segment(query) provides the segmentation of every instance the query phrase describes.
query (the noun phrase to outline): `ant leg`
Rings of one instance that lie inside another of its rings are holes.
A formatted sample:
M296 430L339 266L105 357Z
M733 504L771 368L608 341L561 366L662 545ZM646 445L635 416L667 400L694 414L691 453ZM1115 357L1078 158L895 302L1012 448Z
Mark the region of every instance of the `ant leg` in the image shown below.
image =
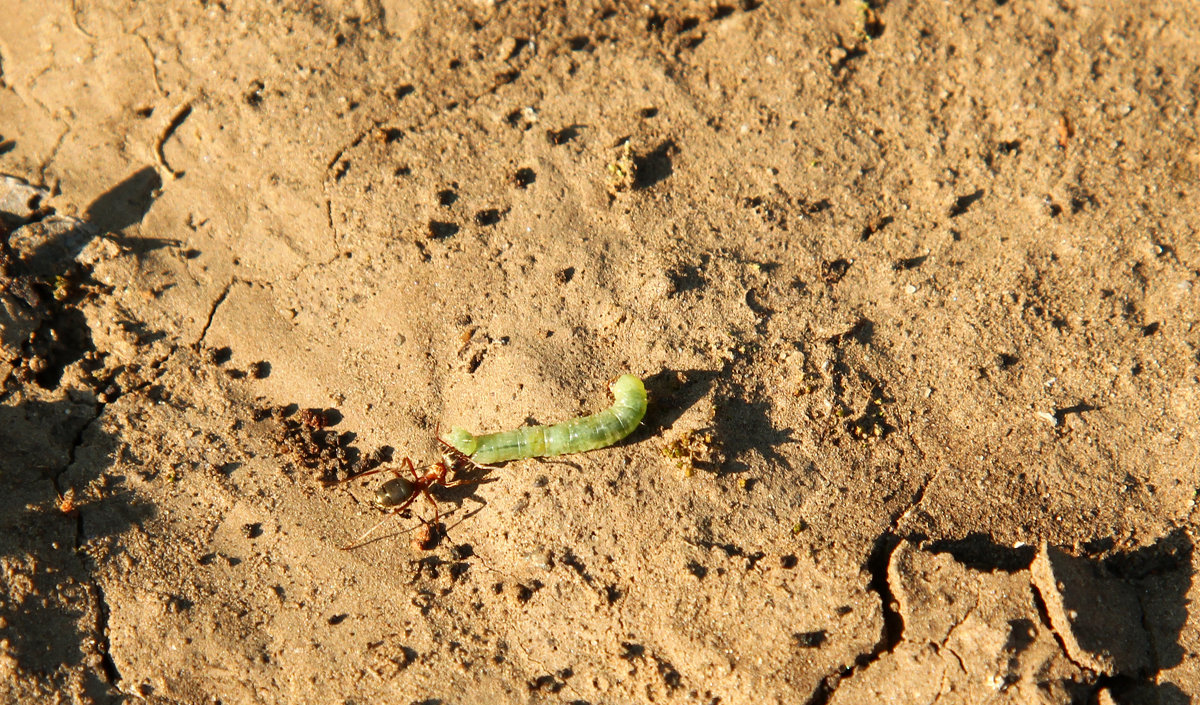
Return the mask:
M377 522L369 529L361 535L350 545L341 548L341 550L351 550L366 544L366 538L382 526L398 516L411 505L416 498L416 493L403 503L391 510L385 518Z
M424 497L432 506L434 510L435 514L434 518L435 524L438 520L439 516L439 510L438 505L436 501L428 490L429 489L424 489L421 493Z
M433 520L431 525L433 541L436 542L438 534L444 534L440 521L440 511L437 503L427 489L423 491L424 498L433 506L434 514ZM436 543L432 543L429 547L436 546Z
M426 476L424 485L420 486L419 492L434 509L434 525L436 526L440 516L438 505L429 489L432 485L437 484L445 486L445 481L447 468L444 462L440 462L431 467L435 469L432 477Z
M402 460L402 465L407 468L409 472L413 477L414 481L420 482L420 477L416 471L413 461L407 456Z
M342 547L341 550L349 551L365 545L367 543L366 539L378 529L387 523L399 516L400 511L392 511L385 518L377 522L365 532L358 537L352 544Z
M339 485L351 482L364 477L383 472L397 472L395 468L389 466L360 473L332 483L334 485Z
M363 472L333 483L335 485L339 485L351 482L358 479L372 475L385 472L390 472L394 474L400 474L401 470L391 466L387 466ZM405 468L416 477L416 473L413 461L408 457L404 457L401 463L402 468Z

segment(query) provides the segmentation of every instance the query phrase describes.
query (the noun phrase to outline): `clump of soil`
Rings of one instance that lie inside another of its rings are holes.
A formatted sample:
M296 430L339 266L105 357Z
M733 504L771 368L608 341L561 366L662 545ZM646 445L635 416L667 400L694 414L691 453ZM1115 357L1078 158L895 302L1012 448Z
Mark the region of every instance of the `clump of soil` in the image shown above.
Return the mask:
M355 438L353 432L340 432L326 427L336 423L340 417L336 411L310 408L300 409L293 405L260 410L261 418L272 418L277 425L274 437L279 454L290 459L298 465L309 470L322 485L332 485L373 470L391 460L391 449L378 447L365 455L351 445Z

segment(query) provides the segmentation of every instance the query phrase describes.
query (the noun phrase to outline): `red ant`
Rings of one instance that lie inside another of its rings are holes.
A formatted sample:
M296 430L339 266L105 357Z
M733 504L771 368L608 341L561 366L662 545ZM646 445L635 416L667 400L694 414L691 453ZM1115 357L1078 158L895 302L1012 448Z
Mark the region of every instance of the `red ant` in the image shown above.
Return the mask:
M421 495L434 507L433 532L437 531L440 515L438 506L429 489L436 485L448 488L480 482L480 479L447 479L448 473L456 477L463 472L495 469L490 466L479 465L455 448L439 438L445 449L441 460L426 467L424 474L419 474L412 460L406 456L401 462L401 469L387 467L368 471L342 481L348 482L382 472L389 472L396 476L383 483L376 489L374 501L377 506L388 511L389 515L374 525L349 546L342 547L342 550L351 550L366 544L365 539L380 527L410 507ZM428 529L429 523L422 519L422 523L427 527L425 540L420 541L420 548L427 548L432 534ZM401 473L405 468L412 479L406 477Z

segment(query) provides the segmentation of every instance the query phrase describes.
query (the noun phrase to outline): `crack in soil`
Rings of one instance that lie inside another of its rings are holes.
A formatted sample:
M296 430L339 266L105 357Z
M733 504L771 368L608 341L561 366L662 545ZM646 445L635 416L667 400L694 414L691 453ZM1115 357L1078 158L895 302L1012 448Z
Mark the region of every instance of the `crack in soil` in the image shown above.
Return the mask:
M60 476L75 464L77 450L83 443L83 438L88 429L97 421L103 408L104 404L97 402L92 409L91 416L78 430L67 452L67 462L53 474L50 478L56 493L60 499L64 497L64 493L59 483ZM77 536L76 547L80 544Z
M138 32L133 33L141 42L150 58L150 62L151 74L158 93L161 97L167 95L163 88L158 68L158 58L154 51L151 47L147 38Z
M103 677L109 685L119 689L121 677L110 652L110 643L108 635L108 624L110 611L102 588L80 559L80 567L90 596L96 607L96 618L93 628ZM86 433L99 419L105 407L105 403L95 403L91 418L81 426L68 450L68 461L51 479L55 490L60 498L65 497L59 482L61 475L75 464L78 450L83 444ZM76 509L74 546L76 558L79 561L79 551L85 539L83 511Z
M1071 654L1063 637L1054 626L1051 620L1047 604L1038 586L1031 581L1030 586L1036 610L1044 628L1053 635L1064 657L1084 673L1094 673L1091 669L1075 660Z
M888 569L892 555L902 541L890 527L877 540L865 564L872 577L868 584L868 589L875 591L881 598L883 618L883 627L880 638L870 652L859 653L852 666L843 666L837 671L823 678L807 701L805 705L826 705L843 681L868 668L884 656L891 653L903 640L904 623L903 618L895 607L895 598L888 579Z
M841 667L835 672L823 677L805 705L826 705L842 682L868 667L887 654L891 653L903 640L904 620L895 607L896 601L887 575L892 555L902 540L897 534L898 527L922 502L929 487L940 474L937 470L926 477L919 486L905 509L895 514L888 529L876 539L874 546L866 561L866 566L872 577L867 587L880 595L883 618L883 627L880 639L871 651L860 653L854 660L854 665ZM924 454L918 446L918 451L924 459Z
M97 650L101 659L101 667L106 681L113 687L119 690L122 677L111 655L111 646L108 634L108 625L111 612L103 590L95 580L91 579L88 583L92 590L97 610L97 617L95 627L97 638ZM82 531L82 516L80 516L79 524Z
M192 111L192 101L188 99L175 112L155 142L154 149L159 165L175 178L181 177L183 173L172 168L165 157L164 150L164 145L190 115Z
M326 216L335 257L340 256L338 245L338 233L333 221L332 204L332 200L328 195L328 184L324 187L326 192L325 205Z
M928 489L938 477L940 473L940 469L928 475L919 486L905 509L898 514L893 524L893 529L902 523L918 509L924 498Z
M95 637L96 649L103 677L108 684L120 691L121 675L111 654L108 625L111 612L102 588L80 558L80 552L85 540L84 516L82 509L74 509L75 534L73 543L76 559L80 561L80 572L90 597L96 607L96 620L92 626ZM67 451L67 462L49 478L55 491L61 502L66 497L61 484L61 476L76 464L78 449L84 445L85 436L100 418L107 404L103 402L93 404L91 417L80 427ZM156 374L150 379L125 392L132 393L145 388L163 375L161 364L175 352L174 347L170 352L152 363L151 367L156 369Z
M218 309L224 302L230 292L233 285L237 280L235 276L224 287L222 291L211 305L206 321L198 338L192 345L193 349L198 352L201 346L204 341Z
M38 171L39 176L38 181L42 184L46 184L46 173L56 158L66 138L72 129L68 123L57 137L52 147L48 156L39 164ZM53 116L53 112L48 109L45 105L35 98L35 100L49 115ZM50 190L52 194L57 190L57 184Z
M100 668L103 679L111 686L119 690L121 676L110 653L111 646L108 635L108 623L111 611L105 598L103 590L90 571L86 569L79 557L85 538L83 511L76 508L74 512L74 526L75 532L73 546L76 560L78 560L82 581L96 608L96 620L92 626L97 654L100 658ZM91 417L81 426L69 448L67 462L49 478L54 489L61 502L67 496L63 491L60 481L61 476L75 464L78 450L83 444L88 430L99 420L105 406L104 402L93 405Z

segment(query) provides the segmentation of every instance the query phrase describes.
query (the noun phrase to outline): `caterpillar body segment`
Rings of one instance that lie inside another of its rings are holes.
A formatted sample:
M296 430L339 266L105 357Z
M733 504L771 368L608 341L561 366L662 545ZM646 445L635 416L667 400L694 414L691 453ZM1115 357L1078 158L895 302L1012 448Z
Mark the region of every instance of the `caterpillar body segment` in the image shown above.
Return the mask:
M528 426L508 431L476 436L459 427L453 428L444 440L475 463L485 465L526 458L550 456L589 451L611 445L629 435L637 426L645 415L647 404L646 392L642 381L634 375L624 374L609 385L615 401L611 407L598 413L549 426Z

